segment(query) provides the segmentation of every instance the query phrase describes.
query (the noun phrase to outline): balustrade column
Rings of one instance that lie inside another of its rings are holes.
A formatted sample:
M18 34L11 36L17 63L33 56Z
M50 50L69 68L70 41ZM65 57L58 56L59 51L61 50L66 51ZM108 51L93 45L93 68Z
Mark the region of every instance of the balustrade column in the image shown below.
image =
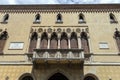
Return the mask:
M50 49L50 38L48 38L48 42L47 49Z
M41 38L39 37L38 36L36 48L39 49L40 47L40 42Z
M78 37L78 49L81 49L81 39L82 38Z

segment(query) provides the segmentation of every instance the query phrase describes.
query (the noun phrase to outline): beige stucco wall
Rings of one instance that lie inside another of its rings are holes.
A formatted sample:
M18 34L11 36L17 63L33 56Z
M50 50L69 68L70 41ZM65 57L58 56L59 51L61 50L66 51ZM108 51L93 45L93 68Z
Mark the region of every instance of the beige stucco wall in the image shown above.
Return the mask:
M23 75L27 73L32 73L32 66L30 65L0 65L0 80L6 80L6 77L10 77L9 78L8 80L17 80Z
M120 74L119 76L120 72L120 66L84 66L84 75L87 75L89 73L97 76L99 80L110 80L108 79L115 80L119 80L120 78Z
M83 13L85 17L86 23L87 24L79 24L78 21L78 17L79 13L73 12L75 13L67 13L69 12L63 13L61 12L63 20L63 24L56 24L56 15L58 14L57 12L53 13L46 13L42 12L44 13L40 13L41 17L41 23L39 24L33 24L34 18L37 13L9 13L9 19L7 24L0 24L0 29L5 29L6 27L9 34L9 37L7 41L6 45L4 49L4 52L7 54L15 53L22 54L26 53L28 51L29 41L31 27L37 27L42 28L42 26L48 28L49 25L49 28L54 28L55 26L59 29L59 25L62 30L65 26L66 27L73 29L73 28L75 29L77 28L73 26L76 26L80 28L84 26L88 27L89 31L90 40L91 44L90 46L91 48L91 52L96 53L114 53L118 53L118 50L116 45L115 40L113 37L115 30L115 28L118 28L119 31L119 26L120 19L118 17L120 16L118 12L116 13L114 13L117 19L118 23L116 25L115 23L111 24L109 20L109 14L110 12L105 13L100 12L98 13L94 12L90 13ZM11 42L24 42L24 46L23 50L9 50L10 41ZM101 42L107 42L109 47L109 49L99 49L99 43ZM0 14L0 18L2 21L2 17L6 14L2 13ZM64 27L61 27L62 26Z

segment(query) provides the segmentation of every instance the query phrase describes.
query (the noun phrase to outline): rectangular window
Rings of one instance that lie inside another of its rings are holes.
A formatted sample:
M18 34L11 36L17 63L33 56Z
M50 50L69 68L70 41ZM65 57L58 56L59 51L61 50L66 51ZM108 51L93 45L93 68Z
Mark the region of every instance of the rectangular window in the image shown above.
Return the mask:
M23 49L24 43L22 42L11 42L9 46L9 49Z
M109 49L108 43L106 42L100 42L99 44L99 48L102 49Z

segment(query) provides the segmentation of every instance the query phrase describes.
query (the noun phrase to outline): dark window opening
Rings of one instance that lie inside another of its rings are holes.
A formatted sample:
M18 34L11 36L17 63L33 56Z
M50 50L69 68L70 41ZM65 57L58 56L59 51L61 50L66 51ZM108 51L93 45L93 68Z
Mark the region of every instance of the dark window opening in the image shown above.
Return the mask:
M58 47L58 40L57 35L54 31L53 34L51 36L50 45L50 49L57 49Z
M41 14L37 14L35 17L35 21L32 23L40 23L41 18L40 15Z
M8 22L9 16L9 14L6 14L3 19L3 22Z
M0 35L0 54L3 54L3 50L7 39L8 37L8 32L7 31L3 31Z
M31 38L29 48L29 52L34 52L32 51L36 48L38 36L37 32L33 32L31 36Z
M0 35L0 40L6 40L8 36L8 32L7 31L3 31Z
M36 23L38 21L40 21L40 15L38 13L36 16L36 21L35 19Z
M68 80L68 78L60 73L57 73L55 74L48 79L49 80Z
M60 45L61 49L68 49L68 38L66 33L64 31L61 36L60 43Z
M78 47L77 35L74 31L71 35L70 42L71 40L70 44L71 42L71 48L73 49L77 49Z
M62 23L63 21L62 20L62 16L63 15L59 14L57 16L57 23Z
M40 47L42 49L47 49L48 43L48 36L46 32L45 32L42 34Z
M117 23L117 21L114 14L110 13L109 18L110 16L110 22L113 23Z
M21 79L23 80L32 80L34 79L30 76L26 76Z
M95 78L91 76L88 76L83 79L85 80L97 80Z
M86 23L84 17L83 13L82 15L81 13L79 16L79 23Z
M89 53L89 46L87 34L86 32L81 32L81 42L82 48L83 48L85 53Z
M117 28L114 34L116 41L117 47L118 45L118 49L120 52L120 30L119 32Z

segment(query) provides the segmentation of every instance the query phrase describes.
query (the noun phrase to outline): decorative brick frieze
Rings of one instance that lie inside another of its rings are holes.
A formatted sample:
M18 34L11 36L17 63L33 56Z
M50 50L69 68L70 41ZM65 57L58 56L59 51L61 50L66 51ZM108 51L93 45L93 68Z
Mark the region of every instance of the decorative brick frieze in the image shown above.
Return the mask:
M58 12L56 13L63 12L63 13L70 12L77 12L75 13L80 12L119 12L120 10L120 5L118 4L101 4L97 5L99 4L95 5L97 4L87 5L80 5L74 4L76 5L21 5L23 6L19 5L0 5L0 12L5 13L50 13L48 12L52 13L51 12L53 13Z

